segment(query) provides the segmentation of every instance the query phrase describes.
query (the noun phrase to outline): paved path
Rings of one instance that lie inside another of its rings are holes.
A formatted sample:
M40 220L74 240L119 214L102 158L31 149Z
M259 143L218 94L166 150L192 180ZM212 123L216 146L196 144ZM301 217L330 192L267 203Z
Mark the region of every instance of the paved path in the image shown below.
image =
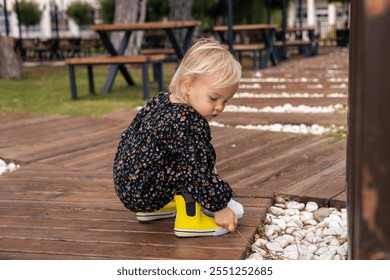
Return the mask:
M112 163L119 137L136 113L136 110L121 110L98 118L86 117L52 116L21 113L0 113L0 158L17 160L23 166L17 171L0 176L0 259L239 259L245 256L246 242L237 232L216 238L176 238L173 233L173 219L144 223L137 222L134 215L122 206L115 194L112 181ZM235 125L293 124L346 125L346 113L342 111L334 113L270 113L226 112L215 120L220 126L212 126L213 143L217 152L217 170L232 185L237 200L245 206L246 213L238 229L247 240L251 239L272 200L273 194L278 193L296 196L304 200L313 199L324 205L345 205L345 166L346 140L332 137L240 129ZM245 106L257 108L281 106L287 103L292 105L323 106L348 103L346 97L330 98L331 93L347 94L347 72L348 52L340 49L317 57L293 61L258 73L247 72L243 83L238 93L290 93L325 94L317 98L234 98L228 105Z

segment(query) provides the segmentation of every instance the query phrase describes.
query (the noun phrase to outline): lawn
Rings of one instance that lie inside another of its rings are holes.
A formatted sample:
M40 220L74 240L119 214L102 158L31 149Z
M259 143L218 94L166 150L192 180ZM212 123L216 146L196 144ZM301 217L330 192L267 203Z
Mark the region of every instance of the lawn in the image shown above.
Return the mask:
M68 71L67 66L39 66L35 67L23 67L24 78L20 80L0 80L0 111L27 112L61 115L74 115L99 116L116 110L136 107L145 103L142 97L141 67L131 67L129 70L136 84L135 86L129 87L119 72L115 80L112 90L107 94L98 93L92 97L88 91L88 84L87 73L85 67L76 67L76 72L78 99L73 101L70 96L70 89ZM104 66L94 67L95 88L97 93L103 85L109 68ZM175 64L164 64L164 86L167 88L174 71ZM150 83L150 95L152 96L157 93L157 82ZM150 77L152 77L151 68L150 70Z

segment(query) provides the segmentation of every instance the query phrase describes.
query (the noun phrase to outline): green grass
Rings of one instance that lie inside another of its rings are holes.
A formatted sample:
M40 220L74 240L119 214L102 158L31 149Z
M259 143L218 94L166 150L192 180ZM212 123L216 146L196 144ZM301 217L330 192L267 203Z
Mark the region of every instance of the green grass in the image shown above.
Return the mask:
M0 80L0 111L23 112L27 112L60 115L74 115L99 116L116 110L132 108L144 104L141 79L141 71L140 67L128 68L136 84L137 85L129 87L126 83L120 72L118 72L112 90L107 94L98 93L92 97L88 90L88 81L86 67L76 67L76 79L78 96L78 100L72 100L70 96L70 89L68 69L66 66L40 66L36 67L23 67L24 78L20 80ZM99 92L104 83L108 70L106 66L94 67L94 71L95 91ZM170 79L173 74L174 67L169 64L164 66L164 87L167 88ZM150 83L150 96L157 94L157 82Z

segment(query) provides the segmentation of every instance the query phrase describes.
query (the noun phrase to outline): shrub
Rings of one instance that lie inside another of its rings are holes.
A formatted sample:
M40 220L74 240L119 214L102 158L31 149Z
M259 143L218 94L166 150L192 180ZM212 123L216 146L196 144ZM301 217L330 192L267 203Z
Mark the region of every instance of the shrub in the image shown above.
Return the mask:
M93 7L90 3L81 1L77 1L73 2L67 7L66 12L67 16L68 16L74 20L79 26L93 24L94 20L94 11Z
M27 27L39 24L41 19L42 13L42 12L39 7L39 4L34 1L31 1L23 0L19 2L19 19L21 24ZM13 9L17 14L16 4L16 2L13 7Z

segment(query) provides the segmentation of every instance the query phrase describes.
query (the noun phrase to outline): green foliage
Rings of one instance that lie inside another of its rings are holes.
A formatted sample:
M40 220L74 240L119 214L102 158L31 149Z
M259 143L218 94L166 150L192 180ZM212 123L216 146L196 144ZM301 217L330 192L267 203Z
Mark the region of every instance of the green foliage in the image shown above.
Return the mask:
M203 31L207 31L212 30L212 28L215 24L215 20L219 17L227 15L226 14L226 9L225 9L223 1L218 2L214 1L202 0L195 0L193 8L193 18L202 22L202 27Z
M19 14L20 18L19 19L21 24L25 26L31 26L39 24L41 19L42 13L42 12L39 7L39 4L34 1L31 1L23 0L19 2ZM16 6L16 2L13 7L14 12L16 13L17 11Z
M100 17L103 21L105 23L110 24L114 22L115 6L115 0L101 0L99 1L100 5L99 12L100 13Z
M93 19L94 11L93 7L90 3L81 1L82 0L78 0L70 3L66 10L66 14L76 22L79 26L93 24L94 18Z
M151 21L151 22L164 20L163 19L163 18L168 16L169 12L169 5L168 1L164 0L148 0L147 5L147 10L146 21Z

